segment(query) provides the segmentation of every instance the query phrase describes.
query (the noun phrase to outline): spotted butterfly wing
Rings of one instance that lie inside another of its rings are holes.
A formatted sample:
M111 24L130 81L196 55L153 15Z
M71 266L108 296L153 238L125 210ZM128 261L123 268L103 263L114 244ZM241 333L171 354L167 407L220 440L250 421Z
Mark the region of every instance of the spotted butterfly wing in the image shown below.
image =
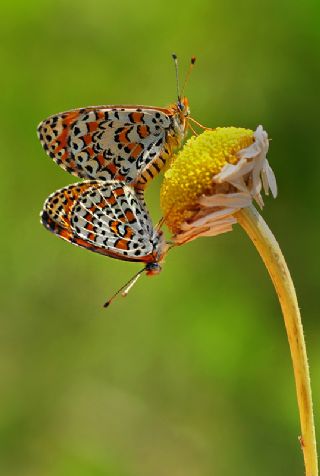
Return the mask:
M185 136L189 111L187 99L183 98L179 103L167 108L156 108L145 106L106 106L88 107L54 115L40 123L38 127L38 136L45 151L63 169L80 178L110 181L117 180L133 185L139 189L143 189L150 179L159 173L172 153L173 148L179 146Z
M116 181L108 182L93 180L74 184L63 188L50 195L44 205L41 215L42 224L50 231L67 241L95 252L119 259L130 261L139 261L147 263L157 263L163 254L164 245L162 233L154 229L143 201L139 199L132 188L121 182Z

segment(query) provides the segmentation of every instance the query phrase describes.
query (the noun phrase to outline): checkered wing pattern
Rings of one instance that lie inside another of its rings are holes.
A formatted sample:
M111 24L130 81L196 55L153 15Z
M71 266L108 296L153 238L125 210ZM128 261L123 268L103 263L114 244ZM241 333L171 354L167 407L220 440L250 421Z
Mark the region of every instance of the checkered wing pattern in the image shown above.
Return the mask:
M42 224L49 230L67 241L90 250L119 259L131 261L154 262L157 256L160 245L161 234L154 229L144 203L136 195L133 189L122 182L103 182L94 180L74 184L59 190L49 196L45 203L41 216Z
M142 106L99 106L79 109L51 116L38 125L38 136L45 151L63 169L80 178L110 181L115 180L123 181L128 184L135 182L140 175L148 168L152 179L163 167L167 159L172 153L172 146L179 145L183 137L176 137L174 122L179 123L183 134L186 126L185 120L175 107L165 109ZM151 179L147 176L145 182Z

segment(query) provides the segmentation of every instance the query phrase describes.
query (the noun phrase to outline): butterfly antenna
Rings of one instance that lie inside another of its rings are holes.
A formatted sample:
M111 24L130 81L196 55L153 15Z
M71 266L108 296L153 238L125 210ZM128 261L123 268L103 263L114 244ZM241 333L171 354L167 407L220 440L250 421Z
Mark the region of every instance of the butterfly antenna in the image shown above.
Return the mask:
M165 222L166 217L161 217L161 218L155 226L155 230L160 231L163 226Z
M105 303L103 307L109 307L109 306L116 297L120 294L124 297L125 297L141 275L145 270L145 267L137 273L124 285Z
M192 71L194 65L196 61L196 57L194 56L192 56L190 61L189 68L187 72L183 86L181 92L181 94L182 96L185 89L187 82L189 81L190 75Z
M177 55L173 53L172 56L172 57L174 61L175 66L176 82L177 94L179 104L181 101L180 89L179 78L178 63L178 59Z
M216 129L217 128L210 128L203 125L199 122L197 121L193 118L189 116L189 121L191 121L202 129L205 130L212 130L212 131Z
M195 136L198 136L199 135L195 130L190 123L189 121L188 123L188 127L192 132ZM189 118L190 120L190 117Z
M167 253L173 248L177 246L178 245L174 242L169 240L167 242L166 240L167 247L168 245L167 252Z

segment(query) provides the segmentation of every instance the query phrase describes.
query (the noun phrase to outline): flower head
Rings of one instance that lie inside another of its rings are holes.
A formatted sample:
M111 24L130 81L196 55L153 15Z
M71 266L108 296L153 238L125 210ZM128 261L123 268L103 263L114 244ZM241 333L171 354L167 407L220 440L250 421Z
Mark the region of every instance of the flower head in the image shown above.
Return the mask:
M249 206L254 198L261 208L263 204L261 193L262 187L267 195L270 189L275 198L277 190L275 178L266 157L269 146L268 135L260 125L255 132L248 129L230 127L211 130L190 139L174 160L170 168L166 173L161 191L161 204L166 224L174 234L174 240L177 245L201 236L211 236L231 230L233 224L237 221L234 215L239 209Z

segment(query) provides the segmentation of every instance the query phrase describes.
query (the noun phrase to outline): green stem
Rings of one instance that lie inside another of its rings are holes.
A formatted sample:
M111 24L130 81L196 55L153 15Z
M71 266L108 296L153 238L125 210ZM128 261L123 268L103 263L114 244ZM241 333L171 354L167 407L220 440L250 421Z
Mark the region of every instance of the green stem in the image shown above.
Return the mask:
M300 443L303 452L306 476L318 476L318 465L311 390L309 370L305 343L300 313L294 286L286 263L280 248L272 232L254 207L250 206L237 212L236 217L239 223L246 232L253 242L266 266L272 280L278 296L282 310L289 343L294 373L300 419L301 431Z

